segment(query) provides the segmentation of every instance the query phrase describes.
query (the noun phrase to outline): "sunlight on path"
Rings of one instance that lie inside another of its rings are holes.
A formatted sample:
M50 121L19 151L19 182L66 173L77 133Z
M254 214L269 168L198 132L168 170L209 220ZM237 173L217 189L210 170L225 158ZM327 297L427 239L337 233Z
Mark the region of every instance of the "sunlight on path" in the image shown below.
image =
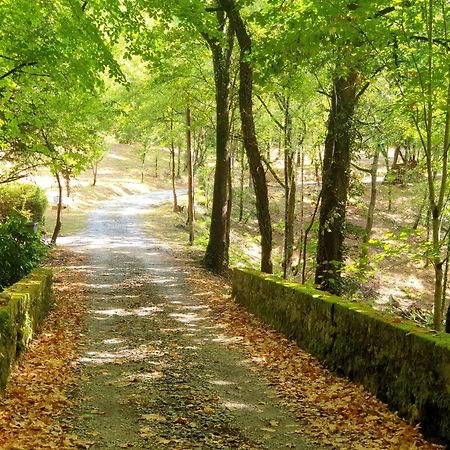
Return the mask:
M222 329L211 320L208 307L192 294L184 277L186 270L169 251L170 247L145 234L144 215L147 209L171 198L170 190L150 194L125 197L105 202L91 214L87 229L77 236L61 239L61 243L88 257L87 279L90 302L84 351L82 355L83 384L77 393L80 403L74 430L94 449L124 448L147 449L282 449L286 448L313 449L298 433L298 425L291 414L278 405L273 392L250 367L241 353L227 348L229 340L223 336Z

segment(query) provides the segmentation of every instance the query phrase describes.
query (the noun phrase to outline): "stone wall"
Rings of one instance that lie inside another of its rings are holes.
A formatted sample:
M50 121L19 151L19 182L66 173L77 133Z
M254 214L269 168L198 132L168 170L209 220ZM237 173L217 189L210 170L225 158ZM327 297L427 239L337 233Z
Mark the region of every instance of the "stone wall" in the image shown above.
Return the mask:
M0 391L5 388L14 362L19 353L25 349L53 303L53 299L51 290L52 272L48 269L40 268L34 270L31 274L9 288L0 293Z
M233 294L239 303L260 318L298 343L300 347L314 355L328 367L336 372L360 383L412 423L421 423L422 428L427 435L439 438L450 444L450 334L435 333L405 320L380 313L365 305L348 301L342 298L295 283L286 282L273 276L265 275L255 271L235 269L233 277Z

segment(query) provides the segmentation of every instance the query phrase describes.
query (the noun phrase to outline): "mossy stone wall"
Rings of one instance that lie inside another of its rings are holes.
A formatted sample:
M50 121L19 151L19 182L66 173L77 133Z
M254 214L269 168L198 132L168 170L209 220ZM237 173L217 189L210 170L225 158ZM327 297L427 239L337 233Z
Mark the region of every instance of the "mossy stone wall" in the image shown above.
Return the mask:
M41 268L34 270L31 274L4 291L0 293L0 391L5 389L12 366L19 353L25 349L53 303L53 298L51 289L52 273L49 269Z
M235 269L233 277L233 294L240 304L288 337L297 341L299 346L311 353L334 371L360 383L412 423L420 423L426 434L440 439L446 443L450 444L450 335L432 332L407 321L380 313L367 306L349 301L299 284L286 282L276 277L249 270Z

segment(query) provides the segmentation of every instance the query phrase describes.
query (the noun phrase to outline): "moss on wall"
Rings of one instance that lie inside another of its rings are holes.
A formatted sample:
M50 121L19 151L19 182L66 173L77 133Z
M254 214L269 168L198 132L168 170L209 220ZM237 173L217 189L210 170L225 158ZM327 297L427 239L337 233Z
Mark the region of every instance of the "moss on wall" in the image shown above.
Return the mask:
M450 334L434 333L405 320L382 314L366 305L352 302L299 284L286 282L278 278L251 270L235 269L233 277L233 294L239 303L288 337L297 341L300 346L317 357L331 369L360 383L412 423L421 423L424 432L450 443Z
M29 275L0 294L0 390L3 390L6 386L12 366L18 354L25 349L53 303L53 299L51 290L52 272L48 269L40 268L35 270Z

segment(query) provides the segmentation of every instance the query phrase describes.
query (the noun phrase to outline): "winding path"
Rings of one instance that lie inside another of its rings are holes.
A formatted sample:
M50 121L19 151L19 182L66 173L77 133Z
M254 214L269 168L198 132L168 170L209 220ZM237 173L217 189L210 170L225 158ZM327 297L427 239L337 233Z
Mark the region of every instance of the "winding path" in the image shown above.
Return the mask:
M74 431L84 438L91 449L287 449L317 449L296 432L298 425L291 414L278 404L270 387L253 372L241 352L228 349L226 339L209 315L207 305L193 295L185 278L187 268L175 257L168 246L146 234L144 219L147 209L170 199L171 191L160 191L147 195L123 197L102 203L90 216L87 229L76 237L62 239L62 244L87 256L88 293L90 301L86 325L85 345L82 356L82 384L75 390L81 405L74 415Z

